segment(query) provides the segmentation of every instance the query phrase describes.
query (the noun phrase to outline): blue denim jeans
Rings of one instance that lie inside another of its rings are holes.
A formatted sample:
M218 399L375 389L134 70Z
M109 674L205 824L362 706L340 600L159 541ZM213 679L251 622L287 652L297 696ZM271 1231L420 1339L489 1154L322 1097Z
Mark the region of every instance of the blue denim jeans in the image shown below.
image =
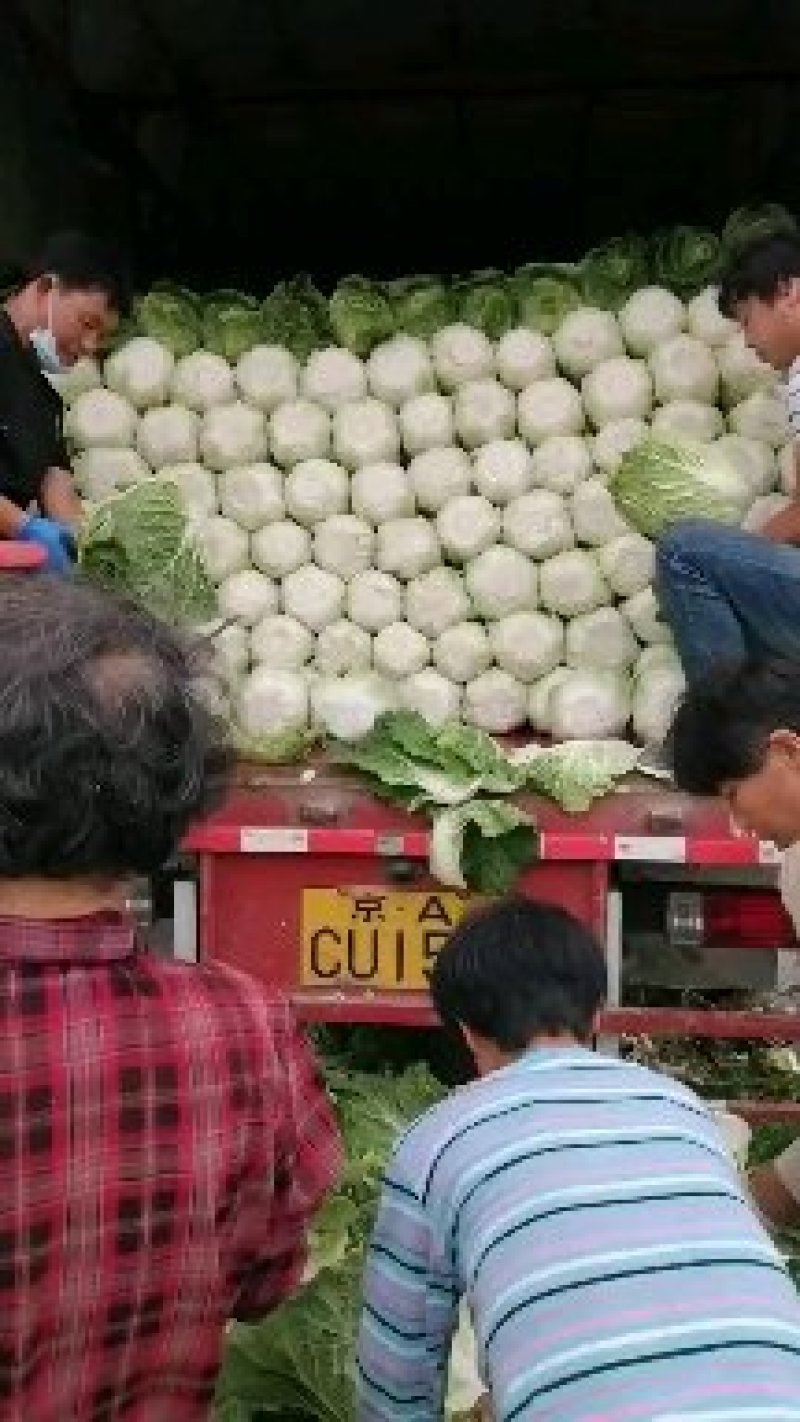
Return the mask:
M715 664L738 662L746 658L800 658L800 547L772 543L758 535L705 520L676 523L662 536L657 549L656 584L663 617L671 628L688 680L697 681Z

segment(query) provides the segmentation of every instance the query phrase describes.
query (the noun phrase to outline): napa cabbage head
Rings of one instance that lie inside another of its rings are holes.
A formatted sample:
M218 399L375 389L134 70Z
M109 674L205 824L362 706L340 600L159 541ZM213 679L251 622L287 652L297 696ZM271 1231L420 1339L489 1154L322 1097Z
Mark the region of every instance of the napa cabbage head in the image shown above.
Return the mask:
M491 338L497 339L515 324L516 304L512 290L503 273L493 270L473 274L453 284L453 294L458 320L482 331Z
M548 271L537 266L519 268L512 279L511 287L516 297L519 325L550 335L557 329L568 314L582 305L582 298L577 282L556 270Z
M611 240L586 254L580 266L580 285L586 304L613 311L617 311L635 290L647 284L649 274L646 243L639 235L630 234Z
M720 242L716 234L708 230L684 225L679 225L656 234L652 242L652 263L655 280L666 288L683 297L693 296L715 279L719 272L721 257Z
M80 532L79 563L85 575L130 596L166 620L199 623L214 615L217 607L215 589L194 540L191 526L185 515L177 486L166 479L147 479L97 504Z
M306 360L313 350L329 344L332 335L327 302L307 276L300 276L290 281L279 283L261 305L262 340L280 347L284 347L300 361Z
M256 299L234 291L224 290L211 294L204 300L202 316L202 344L206 349L230 362L236 362L249 350L261 344L264 338L264 327L259 303Z
M385 290L379 283L359 276L344 278L337 286L329 302L329 318L335 336L341 345L360 357L368 356L373 347L393 334L395 330L395 318L390 299Z
M188 355L201 344L201 315L199 299L192 292L170 283L155 283L150 291L136 301L133 314L136 329L141 333L163 344L177 357Z
M443 280L434 276L420 275L407 278L399 278L386 284L386 293L392 309L396 331L426 339L452 322L454 306L451 295Z
M609 482L609 487L622 514L637 531L649 538L656 538L674 522L695 518L710 519L733 524L740 522L752 500L751 486L744 474L718 445L705 446L675 437L660 436L647 439L626 455Z

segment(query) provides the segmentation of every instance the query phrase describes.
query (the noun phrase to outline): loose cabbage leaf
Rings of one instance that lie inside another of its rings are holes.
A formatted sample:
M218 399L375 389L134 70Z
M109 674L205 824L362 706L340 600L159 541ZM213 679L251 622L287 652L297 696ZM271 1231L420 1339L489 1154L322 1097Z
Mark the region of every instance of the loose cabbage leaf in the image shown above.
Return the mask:
M402 803L415 810L428 805L458 805L479 792L509 793L521 787L522 778L493 739L478 729L454 723L438 729L431 727L420 714L409 711L390 711L380 717L371 734L352 745L337 743L332 753L339 762L356 767L372 778L377 794L400 791Z
M217 611L216 593L192 537L190 526L182 509L178 488L168 480L154 478L144 481L96 505L82 531L79 542L78 561L86 575L131 596L164 620L200 623L212 617Z
M215 1422L253 1422L253 1410L238 1398L230 1398L215 1409Z
M297 1414L325 1422L352 1422L355 1415L356 1360L354 1343L357 1333L361 1294L362 1260L354 1254L334 1269L323 1269L299 1294L256 1325L236 1325L229 1338L219 1400L223 1406L232 1397L252 1402L268 1417Z
M608 486L620 510L637 531L652 539L676 521L692 518L705 518L733 524L739 523L752 502L752 491L747 479L718 446L705 446L675 437L649 437L626 454Z
M553 746L528 746L510 754L516 767L524 770L528 788L553 800L564 810L579 813L587 810L594 801L610 792L635 769L642 750L622 740L571 741Z
M309 1264L306 1275L308 1281L323 1269L336 1267L344 1260L352 1247L359 1228L359 1211L355 1201L348 1196L337 1192L330 1196L314 1221L309 1240Z
M352 1199L364 1213L361 1217L362 1245L371 1225L389 1155L401 1135L415 1118L442 1097L442 1088L425 1065L415 1064L398 1074L365 1072L332 1069L327 1072L327 1079L346 1145L346 1165L338 1193Z
M430 865L433 876L445 884L471 889L481 894L502 895L512 889L520 875L535 860L538 844L537 830L530 816L512 804L494 799L475 798L466 804L438 813L434 817L431 841Z
M517 771L504 751L490 735L473 726L456 722L449 722L436 732L436 743L439 754L448 758L453 757L468 767L480 777L482 789L491 793L512 793L521 788L522 781Z
M371 737L351 745L343 744L334 751L334 758L341 764L350 765L370 777L374 793L401 804L412 812L433 805L461 804L479 791L482 785L476 776L469 776L461 766L458 771L443 771L422 758L414 758L395 745L378 743Z

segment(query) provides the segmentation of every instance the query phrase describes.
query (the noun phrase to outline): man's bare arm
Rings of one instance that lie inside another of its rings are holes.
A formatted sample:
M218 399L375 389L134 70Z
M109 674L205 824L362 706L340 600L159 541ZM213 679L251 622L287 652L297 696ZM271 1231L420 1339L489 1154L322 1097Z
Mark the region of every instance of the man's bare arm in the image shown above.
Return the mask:
M797 1228L800 1223L800 1205L785 1184L773 1163L770 1162L753 1168L748 1175L748 1183L751 1196L765 1222L773 1229Z
M83 510L71 473L65 469L51 468L47 472L43 480L41 502L44 515L67 525L74 531L78 530L83 520Z
M12 539L17 537L28 516L26 512L7 498L0 496L0 538Z

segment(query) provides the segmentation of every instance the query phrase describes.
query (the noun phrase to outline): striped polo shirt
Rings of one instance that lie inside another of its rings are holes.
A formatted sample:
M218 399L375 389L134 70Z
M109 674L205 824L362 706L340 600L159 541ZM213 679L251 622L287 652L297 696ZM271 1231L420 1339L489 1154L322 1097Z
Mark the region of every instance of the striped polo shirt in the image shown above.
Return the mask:
M674 1422L687 1418L718 1422L800 1418L800 1302L775 1248L753 1213L711 1114L692 1093L668 1077L574 1046L546 1047L453 1094L419 1120L401 1141L389 1167L368 1261L359 1345L359 1422L430 1422L441 1417L447 1354L459 1299L465 1295L474 1319L482 1375L491 1394L496 1422L548 1419L552 1422Z

